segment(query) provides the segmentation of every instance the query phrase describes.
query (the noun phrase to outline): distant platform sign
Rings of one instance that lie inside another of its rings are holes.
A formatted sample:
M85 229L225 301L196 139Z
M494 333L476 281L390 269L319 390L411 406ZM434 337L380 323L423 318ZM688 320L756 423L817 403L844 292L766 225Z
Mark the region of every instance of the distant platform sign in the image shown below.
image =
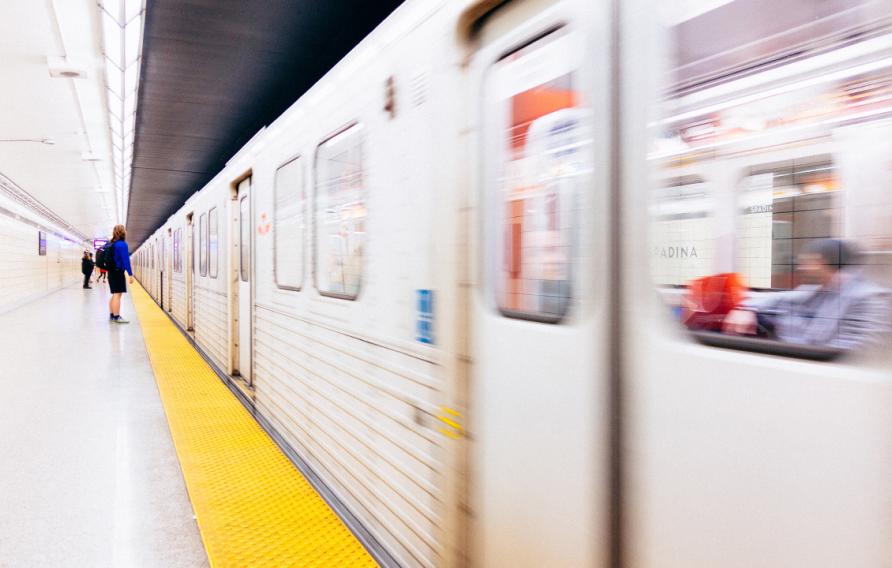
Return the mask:
M97 250L98 250L104 246L109 243L108 239L93 239L93 248Z

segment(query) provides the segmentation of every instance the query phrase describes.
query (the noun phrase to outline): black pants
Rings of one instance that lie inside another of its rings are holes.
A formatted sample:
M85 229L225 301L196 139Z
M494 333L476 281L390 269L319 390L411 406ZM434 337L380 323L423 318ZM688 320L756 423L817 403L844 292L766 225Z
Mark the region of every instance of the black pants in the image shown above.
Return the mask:
M84 280L83 285L85 288L89 286L90 279L92 272L93 271L91 271L84 274Z

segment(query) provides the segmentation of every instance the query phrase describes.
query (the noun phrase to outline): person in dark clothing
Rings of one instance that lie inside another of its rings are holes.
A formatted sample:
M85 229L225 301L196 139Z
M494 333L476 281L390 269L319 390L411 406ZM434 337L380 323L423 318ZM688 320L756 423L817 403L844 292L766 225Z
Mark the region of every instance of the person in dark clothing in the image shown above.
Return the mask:
M133 276L130 261L130 255L128 246L126 242L126 228L122 225L114 226L112 241L112 255L114 267L109 270L107 278L112 296L109 302L110 322L124 324L130 322L120 317L121 294L126 293L125 271L129 277L129 283L133 283Z
M82 274L84 275L83 288L88 289L92 288L90 285L90 280L92 273L94 269L94 263L89 253L86 250L82 259Z

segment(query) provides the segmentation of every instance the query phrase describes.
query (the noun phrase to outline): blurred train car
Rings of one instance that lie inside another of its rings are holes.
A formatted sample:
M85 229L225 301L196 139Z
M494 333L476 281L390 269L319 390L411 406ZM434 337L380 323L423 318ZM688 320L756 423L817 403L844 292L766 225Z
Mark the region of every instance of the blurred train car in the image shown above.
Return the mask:
M857 325L855 349L772 337L751 337L682 325L702 284L729 273L747 302L780 297L803 283L800 253L829 237L845 239L862 249L857 261L828 270L871 281L871 305L887 308L892 250L892 12L888 0L808 1L722 0L600 3L578 0L408 1L276 121L260 132L134 253L139 280L324 489L381 563L411 566L882 566L892 560L892 473L890 343L884 312L867 314L874 326Z

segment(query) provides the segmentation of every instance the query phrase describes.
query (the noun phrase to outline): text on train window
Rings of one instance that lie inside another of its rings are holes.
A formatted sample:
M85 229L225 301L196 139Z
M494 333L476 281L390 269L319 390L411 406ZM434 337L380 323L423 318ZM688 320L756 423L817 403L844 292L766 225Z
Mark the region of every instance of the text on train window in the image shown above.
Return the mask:
M486 274L498 308L504 316L553 323L562 319L568 311L573 295L574 264L578 235L578 209L590 175L590 114L584 106L577 82L577 66L572 34L558 31L501 58L490 70L486 84L486 174L485 196L488 222Z
M305 228L305 193L302 160L298 157L280 167L276 173L274 189L274 278L278 287L300 291L303 281L304 266Z
M207 276L207 213L202 213L199 220L199 272L202 277Z
M218 274L219 246L219 224L217 208L215 207L210 210L208 214L208 274L210 278L217 278Z
M356 299L361 286L363 266L363 251L365 244L367 211L365 200L363 161L362 127L356 124L328 139L318 146L316 157L315 235L316 257L315 275L317 288L321 294L347 299Z

